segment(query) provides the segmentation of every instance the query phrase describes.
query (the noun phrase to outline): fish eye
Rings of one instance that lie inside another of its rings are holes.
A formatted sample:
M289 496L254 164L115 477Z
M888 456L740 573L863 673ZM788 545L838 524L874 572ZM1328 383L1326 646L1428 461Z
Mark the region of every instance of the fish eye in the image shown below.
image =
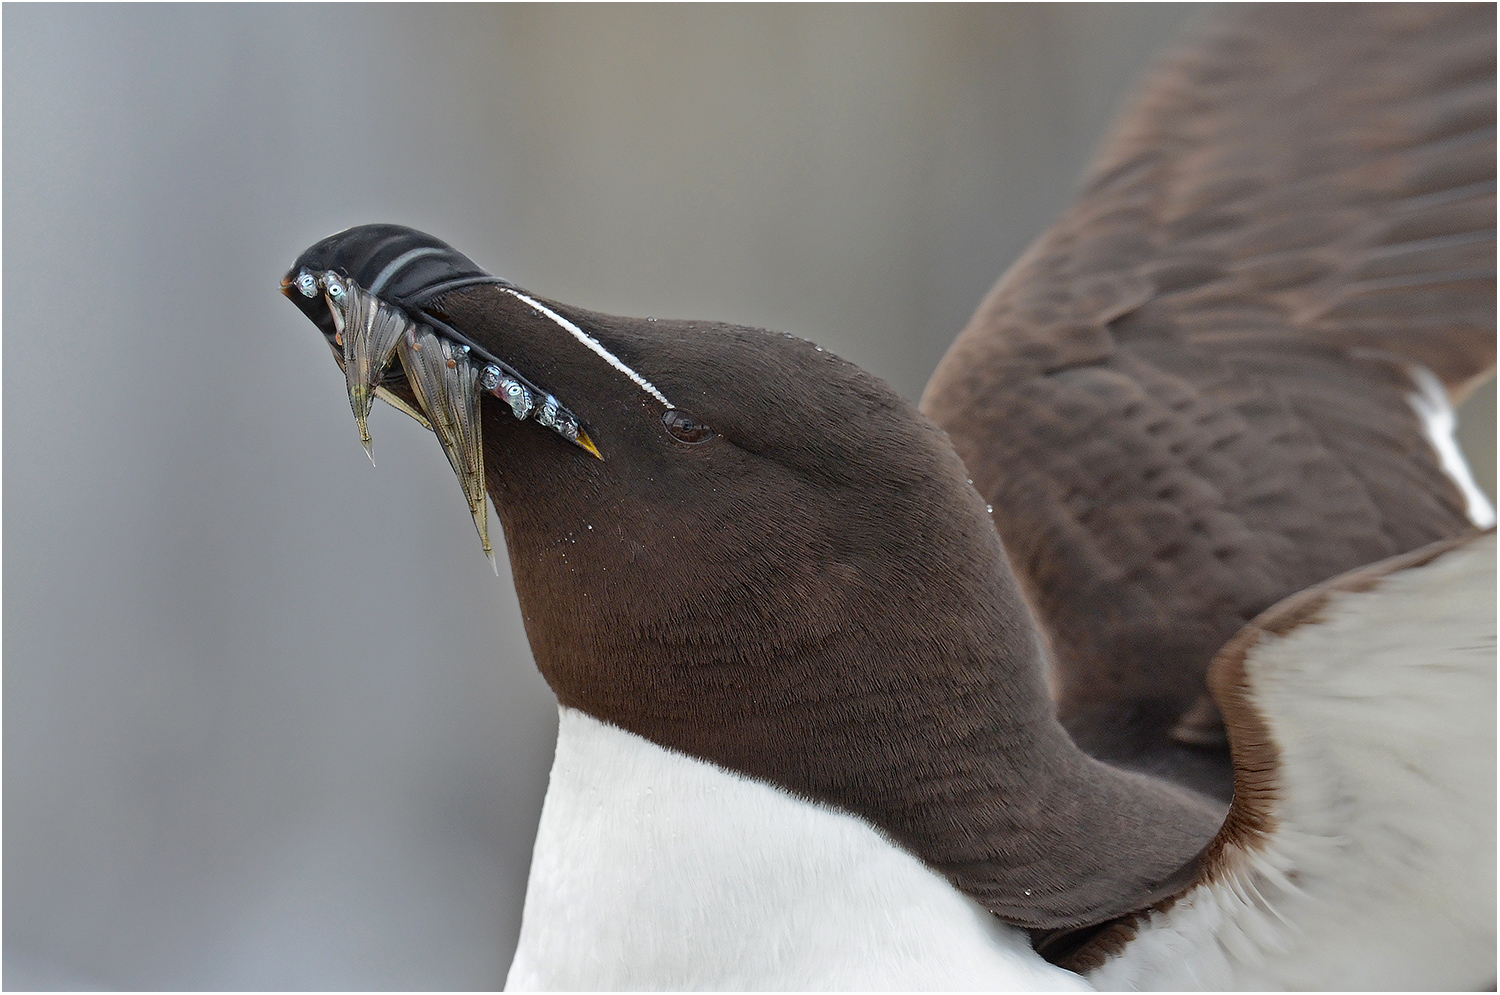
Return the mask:
M297 280L297 287L302 294L307 297L312 297L316 295L317 289L317 280L311 272L303 271L299 276Z
M670 408L661 417L667 431L674 439L687 444L699 444L713 438L715 434L712 428L700 420L680 409Z

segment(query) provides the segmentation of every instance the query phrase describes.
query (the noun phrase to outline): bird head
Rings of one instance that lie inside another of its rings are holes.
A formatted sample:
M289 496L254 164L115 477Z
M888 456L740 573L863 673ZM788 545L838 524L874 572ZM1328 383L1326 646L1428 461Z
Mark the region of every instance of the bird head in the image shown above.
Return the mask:
M465 256L430 236L394 225L358 227L322 240L295 261L282 289L320 328L349 374L384 312L401 329L387 355L366 359L370 383L427 417L460 477L476 467L504 525L511 566L536 661L562 702L676 745L736 722L764 722L771 703L836 692L851 701L921 678L920 668L871 667L869 659L989 660L1012 644L1029 659L1031 646L1005 610L1023 611L995 532L945 435L885 383L812 343L791 335L727 324L603 315L551 301L489 275ZM422 372L420 353L425 334L429 354L437 341L448 380ZM477 430L462 423L472 384ZM539 415L548 403L557 408L549 425ZM512 404L517 389L532 403Z
M561 703L665 746L860 815L1011 921L1041 927L1118 914L1149 899L1162 876L1182 865L1212 830L1193 822L1145 859L1127 846L1106 874L1098 858L1064 859L1068 839L1033 833L1026 815L1123 790L1074 748L1052 714L1036 631L984 504L943 432L883 382L810 342L782 333L718 323L615 317L557 303L493 277L435 238L392 226L371 226L333 235L302 255L283 280L283 291L319 325L344 370L353 409L362 426L372 393L405 408L437 433L485 538L486 491L503 522L512 573L535 661ZM1141 796L1135 784L1127 810L1180 817L1181 799ZM1045 879L1049 899L1032 895Z

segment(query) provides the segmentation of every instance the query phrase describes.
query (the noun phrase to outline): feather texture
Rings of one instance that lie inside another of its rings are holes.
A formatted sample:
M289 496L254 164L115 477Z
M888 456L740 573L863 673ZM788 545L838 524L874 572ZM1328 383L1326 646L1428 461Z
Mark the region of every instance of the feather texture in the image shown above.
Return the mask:
M1250 624L1216 658L1211 676L1229 728L1237 766L1236 798L1224 828L1204 855L1197 884L1161 910L1117 927L1074 960L1100 988L1329 989L1484 988L1495 975L1496 689L1496 547L1494 531L1470 540L1439 544L1353 573L1286 600Z
M1168 732L1204 697L1203 673L1214 651L1245 622L1280 598L1344 571L1469 529L1468 503L1408 401L1425 369L1456 398L1493 369L1495 352L1495 9L1476 5L1274 6L1245 8L1164 63L1106 143L1079 199L998 283L935 373L923 402L969 467L1052 641L1064 723L1085 748L1102 757L1228 796L1228 755L1172 742Z

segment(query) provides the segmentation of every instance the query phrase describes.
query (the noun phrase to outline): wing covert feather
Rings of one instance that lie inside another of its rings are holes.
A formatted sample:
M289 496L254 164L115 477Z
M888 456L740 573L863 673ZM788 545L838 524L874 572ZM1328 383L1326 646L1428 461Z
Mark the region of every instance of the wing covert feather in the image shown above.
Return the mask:
M1412 408L1414 365L1433 371L1455 400L1493 371L1495 355L1495 8L1487 5L1277 5L1243 9L1164 61L1106 141L1077 201L999 281L937 369L921 405L947 431L983 493L1052 644L1064 722L1094 755L1228 797L1228 754L1173 743L1169 730L1206 693L1202 675L1214 651L1244 623L1282 597L1348 570L1470 529L1467 506Z
M1235 799L1223 828L1198 860L1194 882L1179 895L1096 934L1066 963L1102 989L1476 989L1491 984L1495 973L1496 689L1496 538L1492 531L1437 543L1346 574L1280 602L1242 629L1215 658L1210 677L1229 730L1238 768Z

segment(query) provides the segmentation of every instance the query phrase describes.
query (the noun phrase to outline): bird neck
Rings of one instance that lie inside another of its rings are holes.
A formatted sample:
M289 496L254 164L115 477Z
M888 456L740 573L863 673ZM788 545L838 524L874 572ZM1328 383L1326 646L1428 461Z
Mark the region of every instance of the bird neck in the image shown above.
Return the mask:
M536 843L517 951L507 989L633 989L678 990L738 989L991 988L1050 990L1085 987L1077 976L1052 967L1034 953L1024 932L1001 923L929 868L873 831L865 821L650 742L572 709L562 708L557 749Z
M1041 641L988 520L963 556L934 569L916 561L880 573L890 562L838 555L798 568L810 576L756 576L750 560L735 583L694 583L688 596L656 610L650 589L635 590L631 609L584 624L547 625L558 613L526 610L532 598L565 596L579 611L598 610L597 587L570 596L531 588L587 574L585 558L569 573L522 570L533 551L513 544L512 556L534 654L561 703L665 747L858 816L1008 922L1048 929L1105 919L1149 904L1212 837L1223 815L1214 804L1147 778L1111 768L1082 754L1059 725L1046 687Z

